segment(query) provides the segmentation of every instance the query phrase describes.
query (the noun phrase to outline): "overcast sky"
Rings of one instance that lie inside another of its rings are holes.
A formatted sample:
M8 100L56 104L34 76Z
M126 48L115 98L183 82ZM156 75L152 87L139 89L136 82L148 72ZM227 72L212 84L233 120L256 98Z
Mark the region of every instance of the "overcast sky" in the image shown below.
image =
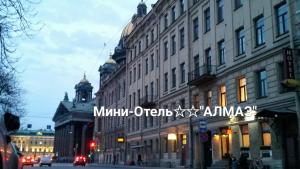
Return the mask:
M33 37L20 39L18 46L16 55L22 57L18 65L19 71L23 71L20 75L20 81L22 86L26 91L24 98L26 106L27 115L22 121L22 127L32 123L34 129L46 128L47 123L53 125L52 118L60 101L63 99L65 91L69 93L69 99L74 98L74 87L82 78L85 71L87 78L92 84L94 88L93 93L97 91L99 87L99 78L98 69L100 65L104 63L114 49L118 42L123 28L129 21L134 13L136 13L136 7L141 0L64 0L42 0L35 8L38 13L34 20L41 22L42 30L35 33ZM144 0L148 7L148 11L157 0Z

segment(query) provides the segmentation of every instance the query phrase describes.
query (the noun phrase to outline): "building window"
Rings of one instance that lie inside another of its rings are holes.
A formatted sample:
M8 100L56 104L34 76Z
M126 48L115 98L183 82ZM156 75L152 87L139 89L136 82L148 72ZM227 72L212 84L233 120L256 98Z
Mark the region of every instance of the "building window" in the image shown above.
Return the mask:
M149 35L146 35L146 48L148 48L149 44Z
M146 58L145 63L145 73L147 76L148 72L148 58Z
M172 45L171 50L171 55L174 55L176 52L176 37L174 34L171 38L171 47Z
M220 40L222 41L218 42L218 51L219 61L219 65L221 65L225 64L225 41L224 40Z
M124 79L123 84L123 97L125 97L126 87L126 83Z
M184 11L184 0L180 0L180 15L182 15Z
M150 85L150 96L152 98L150 98L152 102L154 98L154 82L151 82Z
M172 19L172 23L174 23L176 18L176 6L173 6L171 10L171 14L172 18L171 21Z
M271 146L271 132L270 132L271 130L269 125L265 122L263 122L262 124L261 122L262 136L262 145L265 146Z
M197 17L193 19L193 37L194 41L198 39L199 35L199 26L198 17Z
M208 32L210 29L210 8L207 8L204 12L205 27L205 32Z
M247 91L246 82L246 78L244 77L240 78L239 77L238 84L238 88L239 92L238 90L239 96L239 101L240 103L243 102L247 101Z
M140 105L141 93L139 88L137 92L138 96L137 95L138 99L137 97L138 102L138 105Z
M142 50L141 41L139 41L138 47L138 51L140 54Z
M176 86L176 68L173 68L172 71L172 88L175 88Z
M164 28L167 29L168 27L168 14L165 14L164 19Z
M275 10L276 10L276 14L277 30L278 36L284 34L288 32L288 11L287 7L288 8L286 3L285 2L277 6Z
M181 28L179 32L180 36L180 49L183 49L185 45L184 41L185 39L184 35L185 37L184 32L184 28Z
M132 83L132 71L130 71L129 78L130 86Z
M211 107L212 105L212 92L210 89L208 92L207 90L206 97L206 106Z
M265 37L264 32L265 34L264 30L265 32L264 27L264 18L265 17L261 16L255 19L255 32L256 46L259 46L264 44L265 42Z
M193 96L193 106L197 109L199 109L200 105L200 96L197 94Z
M171 105L171 109L174 110L178 108L177 106L176 108L176 102L172 102ZM172 121L176 120L176 114L174 113L172 117Z
M154 69L154 54L151 54L151 71L155 70Z
M168 58L168 42L164 42L164 60L167 60Z
M241 125L243 126L239 126L241 127L242 141L242 147L250 147L250 141L249 130L248 125Z
M237 47L238 55L241 55L245 53L245 35L244 28L241 28L236 31L237 43Z
M207 66L206 69L207 73L211 73L212 69L212 61L211 52L211 48L209 48L205 50L206 65Z
M185 109L185 99L183 98L184 99L180 99L180 105L182 109Z
M140 128L140 118L138 117L136 117L136 130L139 130Z
M131 95L129 95L129 108L133 107L130 105L132 104L131 99Z
M138 73L137 71L138 75L138 79L142 78L141 77L141 64L138 64Z
M137 71L136 73L136 67L134 67L134 74L133 75L134 79L134 83L136 80L136 75Z
M151 32L151 43L155 42L154 41L154 29L152 29Z
M227 102L226 99L226 86L224 85L222 85L219 90L220 94L219 95L219 104L221 107L225 107L227 103L225 102Z
M164 90L165 92L168 91L168 73L165 73L164 76Z
M267 85L267 74L266 70L262 70L258 72L258 96L261 97L266 97L268 95L267 88L268 88Z
M234 0L235 9L237 9L243 6L242 0Z
M145 91L145 96L148 97L149 96L148 93L148 85L145 86L145 89L144 93Z
M200 69L199 55L195 55L197 56L194 56L194 69L197 76L199 76L200 71L199 67Z
M134 91L133 96L133 107L135 107L136 103L136 93Z
M181 80L181 83L185 83L185 63L184 63L180 64Z
M222 22L224 19L224 0L217 0L217 15L218 23Z

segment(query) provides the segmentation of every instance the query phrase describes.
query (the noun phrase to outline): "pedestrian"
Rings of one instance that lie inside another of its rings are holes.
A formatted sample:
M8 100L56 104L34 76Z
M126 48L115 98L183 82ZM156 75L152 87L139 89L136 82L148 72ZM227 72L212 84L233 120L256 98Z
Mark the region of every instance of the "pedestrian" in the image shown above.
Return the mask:
M236 158L236 157L233 156L232 158L232 162L231 167L233 169L238 169L238 162Z

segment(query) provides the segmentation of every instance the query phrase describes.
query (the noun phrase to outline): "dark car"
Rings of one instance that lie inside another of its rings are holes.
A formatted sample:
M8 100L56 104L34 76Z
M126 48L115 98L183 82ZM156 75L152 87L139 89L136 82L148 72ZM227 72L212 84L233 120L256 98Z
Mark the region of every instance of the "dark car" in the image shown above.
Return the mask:
M85 156L79 155L80 156L76 156L74 160L73 165L75 166L79 165L84 166L86 165L86 157Z

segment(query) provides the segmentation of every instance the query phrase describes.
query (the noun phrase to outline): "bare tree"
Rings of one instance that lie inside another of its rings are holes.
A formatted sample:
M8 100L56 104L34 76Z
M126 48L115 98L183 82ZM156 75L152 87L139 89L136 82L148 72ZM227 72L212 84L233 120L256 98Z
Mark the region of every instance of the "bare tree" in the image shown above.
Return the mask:
M16 42L18 38L24 35L28 36L32 31L32 24L30 21L35 15L32 7L36 2L28 0L0 0L0 115L5 111L9 111L15 114L23 116L24 114L22 95L22 90L20 86L16 77L17 71L15 67L16 62L18 61L18 57L12 55L16 50Z

